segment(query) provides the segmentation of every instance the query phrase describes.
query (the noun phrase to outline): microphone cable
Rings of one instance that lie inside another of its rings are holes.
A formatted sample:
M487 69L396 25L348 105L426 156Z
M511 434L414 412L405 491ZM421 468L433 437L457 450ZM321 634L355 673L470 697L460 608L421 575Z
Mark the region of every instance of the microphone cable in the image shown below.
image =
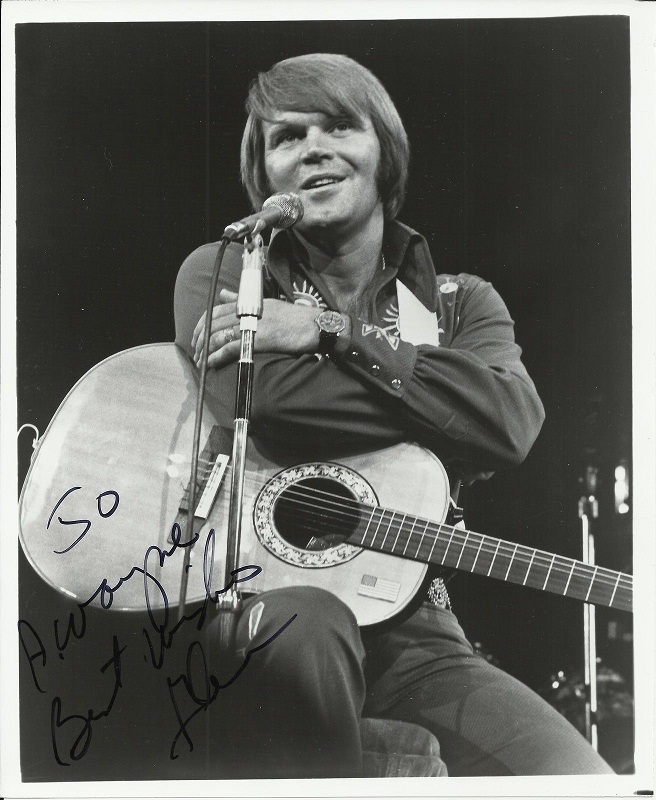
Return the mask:
M186 531L186 543L193 541L196 504L198 466L201 428L207 377L210 333L212 316L219 276L225 251L229 242L228 237L222 237L220 241L213 267L212 277L207 302L204 338L201 354L201 364L199 384L197 395L191 461L191 471L187 497L188 503ZM185 546L180 589L179 600L178 621L182 619L185 610L188 576L192 545Z

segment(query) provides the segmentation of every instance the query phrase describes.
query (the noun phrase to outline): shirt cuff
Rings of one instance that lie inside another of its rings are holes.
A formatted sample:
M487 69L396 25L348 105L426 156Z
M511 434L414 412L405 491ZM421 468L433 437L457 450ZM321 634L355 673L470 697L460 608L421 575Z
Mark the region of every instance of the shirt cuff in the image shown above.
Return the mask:
M417 355L417 347L404 341L397 335L392 334L379 326L356 319L351 318L351 329L348 345L336 360L340 363L347 365L355 372L378 386L391 396L402 397L407 389L413 374Z

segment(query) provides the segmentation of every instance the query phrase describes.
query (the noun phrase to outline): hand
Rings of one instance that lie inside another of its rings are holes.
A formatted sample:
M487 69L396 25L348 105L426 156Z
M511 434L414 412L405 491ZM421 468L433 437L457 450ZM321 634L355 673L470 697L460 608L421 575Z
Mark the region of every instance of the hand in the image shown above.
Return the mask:
M315 307L304 306L267 298L264 302L263 318L258 321L258 327L255 339L255 351L264 352L279 352L291 354L314 353L318 350L319 331L314 321L320 311ZM237 293L222 289L219 294L219 304L213 308L210 333L208 367L219 367L237 359L240 352L240 341L239 320L236 315ZM205 333L205 315L203 315L195 327L191 343L195 361L198 367Z

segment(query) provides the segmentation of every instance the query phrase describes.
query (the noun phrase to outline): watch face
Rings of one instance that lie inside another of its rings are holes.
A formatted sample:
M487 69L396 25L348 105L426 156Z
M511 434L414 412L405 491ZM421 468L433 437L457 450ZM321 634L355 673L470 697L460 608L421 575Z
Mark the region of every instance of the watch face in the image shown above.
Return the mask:
M333 311L325 311L319 316L318 320L321 330L326 331L324 332L337 334L344 330L345 324L343 317L340 313Z

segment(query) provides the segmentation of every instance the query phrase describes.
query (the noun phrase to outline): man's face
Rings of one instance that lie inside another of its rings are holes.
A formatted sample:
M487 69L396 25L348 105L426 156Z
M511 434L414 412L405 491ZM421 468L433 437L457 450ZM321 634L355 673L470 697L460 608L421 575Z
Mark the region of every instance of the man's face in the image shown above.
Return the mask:
M370 119L366 118L356 123L345 118L330 116L322 112L281 111L273 114L273 121L263 121L265 170L273 192L292 192L298 194L304 206L304 218L296 227L311 238L313 232L324 236L332 232L339 237L363 231L379 201L377 178L380 159L380 145Z

